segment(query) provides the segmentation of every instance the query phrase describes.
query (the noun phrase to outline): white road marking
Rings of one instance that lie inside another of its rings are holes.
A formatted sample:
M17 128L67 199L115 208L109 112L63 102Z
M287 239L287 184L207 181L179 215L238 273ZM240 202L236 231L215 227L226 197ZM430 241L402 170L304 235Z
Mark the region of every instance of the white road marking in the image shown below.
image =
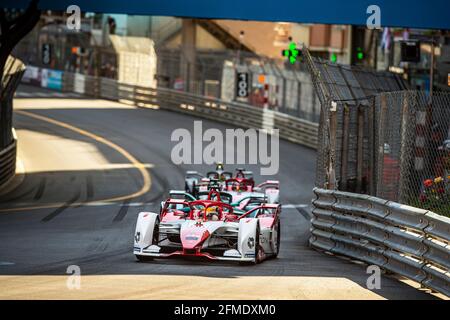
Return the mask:
M299 208L305 208L309 207L309 205L303 204L282 204L282 208L294 209Z
M4 262L0 261L0 266L8 266L13 265L16 263L10 262Z
M82 96L80 95L75 93L57 92L36 92L32 93L28 92L16 92L15 94L15 98L22 98L37 97L52 98L56 97L61 98L78 98Z
M100 202L91 202L83 204L80 204L80 207L92 207L113 206L119 206L138 207L152 205L155 203L151 202L132 202L127 204L114 202L104 202L98 201ZM18 203L17 206L25 206L36 205L36 203Z

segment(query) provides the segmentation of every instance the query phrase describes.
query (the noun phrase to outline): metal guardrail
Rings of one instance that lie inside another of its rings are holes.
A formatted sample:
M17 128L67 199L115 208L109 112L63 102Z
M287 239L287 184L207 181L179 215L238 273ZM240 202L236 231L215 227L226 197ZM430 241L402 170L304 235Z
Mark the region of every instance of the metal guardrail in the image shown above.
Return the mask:
M450 296L450 218L438 215L429 211L412 207L366 195L315 188L314 192L317 198L313 201L313 217L311 221L311 231L312 235L308 243L314 248L349 257L379 266L383 269L398 274L415 281L426 287Z
M6 185L15 175L16 163L16 143L17 139L13 127L13 95L25 71L25 65L19 60L10 55L5 63L5 67L1 76L0 74L0 188Z
M16 168L16 141L15 139L12 144L0 151L0 189L10 181L14 177Z
M62 90L68 92L75 92L90 96L113 100L128 102L139 106L156 105L163 109L188 114L199 117L246 128L264 129L270 132L271 129L279 129L280 138L312 148L317 148L318 124L279 112L234 102L229 102L214 98L207 97L181 91L163 88L152 88L120 83L113 79L99 78L64 72Z

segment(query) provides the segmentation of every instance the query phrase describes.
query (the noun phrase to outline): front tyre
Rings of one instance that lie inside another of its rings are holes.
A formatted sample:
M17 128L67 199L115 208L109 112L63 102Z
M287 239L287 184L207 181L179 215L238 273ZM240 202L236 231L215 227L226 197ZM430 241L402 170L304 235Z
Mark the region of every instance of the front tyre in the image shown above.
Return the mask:
M255 244L255 259L254 264L258 264L262 262L264 259L264 252L262 247L260 244L260 227L258 222L256 229Z
M250 261L243 262L239 262L240 265L246 266L251 265L255 265L261 263L264 258L264 252L261 245L260 244L260 229L259 222L257 223L255 234L255 246L254 253L255 257L253 261L249 262Z
M157 245L159 242L159 218L157 218L155 222L154 228L153 230L152 245ZM148 262L153 260L154 258L150 256L141 255L137 255L137 253L135 256L139 262Z
M276 237L275 241L276 241L275 245L274 258L277 258L279 253L280 249L281 231L280 221L278 221L276 229L277 231Z

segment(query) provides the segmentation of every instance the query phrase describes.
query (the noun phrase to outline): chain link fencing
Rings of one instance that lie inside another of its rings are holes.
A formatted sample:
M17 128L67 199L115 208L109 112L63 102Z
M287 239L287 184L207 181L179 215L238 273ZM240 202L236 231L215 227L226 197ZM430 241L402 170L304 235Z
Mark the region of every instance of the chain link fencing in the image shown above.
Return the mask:
M388 72L379 72L356 66L342 65L311 56L308 50L304 47L302 54L311 75L314 89L320 101L321 109L321 115L319 125L319 144L316 171L316 187L338 188L340 190L375 194L375 175L373 170L376 166L375 157L375 134L376 115L373 107L376 95L382 92L404 90L407 86L399 76Z
M375 108L379 114L378 132L379 136L379 149L377 163L377 196L387 199L426 209L441 214L450 216L450 94L441 92L434 93L431 99L425 92L417 91L403 91L397 92L384 93L376 98Z
M178 90L213 98L244 103L263 108L264 107L317 123L320 116L320 104L314 91L310 76L302 64L294 67L285 64L281 61L259 56L249 52L236 50L211 51L205 50L197 50L194 62L190 62L183 52L178 49L157 49L158 62L157 75L159 87ZM237 73L247 73L248 92L245 97L237 97ZM184 72L182 65L185 64Z
M320 104L313 89L311 78L303 64L297 63L293 66L281 57L282 46L280 49L280 59L271 59L245 50L225 49L201 49L197 48L194 55L190 57L182 49L155 46L157 63L156 79L158 87L178 90L208 97L221 99L230 102L238 102L278 111L310 121L318 123L320 115ZM101 46L96 44L95 37L90 38L84 33L67 32L62 25L46 25L34 29L14 50L14 54L28 64L43 68L49 68L54 70L75 72L90 76L98 76L118 80L121 61L119 53L110 46ZM244 97L237 97L237 72L247 73L248 77L248 94ZM44 43L50 45L52 49L52 62L48 65L44 65L40 58L42 54L42 47ZM82 53L72 51L78 48L83 48ZM142 69L138 62L134 69ZM127 65L131 65L132 61L128 58ZM149 69L142 72L150 73Z
M449 178L450 172L450 93L436 92L431 98L426 92L407 90L407 85L398 75L385 72L376 72L359 67L339 65L310 56L308 50L304 48L303 53L313 80L313 85L321 104L321 116L319 126L319 144L316 171L316 186L337 190L369 194L382 198L430 210L437 213L450 216Z

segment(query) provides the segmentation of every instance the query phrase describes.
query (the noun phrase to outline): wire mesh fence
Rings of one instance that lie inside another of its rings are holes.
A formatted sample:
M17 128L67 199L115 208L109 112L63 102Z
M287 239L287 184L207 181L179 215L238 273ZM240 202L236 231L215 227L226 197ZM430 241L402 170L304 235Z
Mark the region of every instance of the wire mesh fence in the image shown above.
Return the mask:
M379 142L380 148L377 160L378 164L377 173L378 178L377 195L383 198L430 210L434 212L450 216L450 93L434 93L431 99L426 93L418 91L402 91L381 94L376 100L375 107L379 114Z
M322 112L319 125L319 144L316 171L316 186L346 191L371 194L386 199L430 210L437 213L450 216L450 93L437 92L431 97L425 92L408 90L403 80L394 74L372 71L357 67L333 64L310 56L308 50L304 49L303 53L313 80L314 88L320 100Z
M382 92L389 91L404 90L407 86L398 75L385 72L378 72L360 67L337 64L311 56L305 47L302 52L312 78L314 89L320 101L322 115L320 119L319 144L316 171L316 186L338 188L342 190L374 194L376 185L374 168L376 168L375 153L376 133L375 135L376 115L374 107L375 96Z
M179 49L165 49L157 50L158 64L157 76L159 87L175 89L209 97L219 98L223 100L240 102L263 108L265 107L318 123L320 115L320 104L314 91L310 75L302 67L292 68L280 61L256 55L249 52L234 50L213 51L209 50L197 50L194 62L190 61ZM237 93L237 73L246 73L248 83L248 94L240 97Z

